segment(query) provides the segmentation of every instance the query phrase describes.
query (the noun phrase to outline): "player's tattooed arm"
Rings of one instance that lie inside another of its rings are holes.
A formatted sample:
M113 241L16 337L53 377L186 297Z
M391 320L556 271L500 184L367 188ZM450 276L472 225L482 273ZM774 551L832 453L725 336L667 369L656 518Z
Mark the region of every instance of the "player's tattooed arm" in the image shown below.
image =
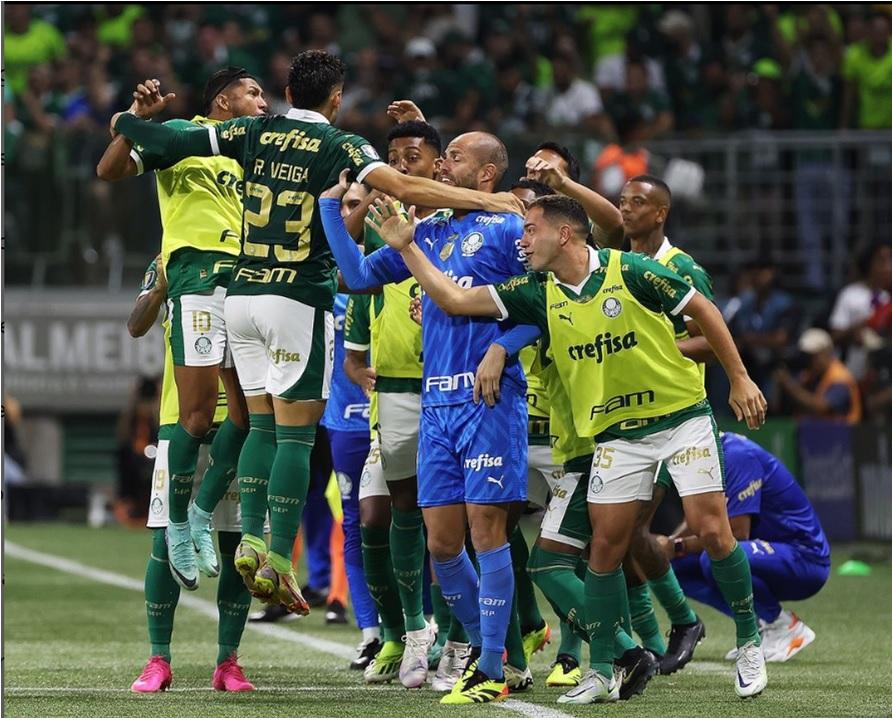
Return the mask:
M526 163L527 174L529 178L543 183L560 193L577 200L584 208L589 218L597 228L597 234L595 238L600 246L619 249L623 242L622 217L617 207L609 200L588 187L573 180L557 166L541 158L533 156Z
M366 396L370 396L375 391L376 377L376 370L372 367L368 366L367 351L362 351L346 349L343 366L345 373L350 381L357 385L362 389Z
M420 286L443 311L450 315L499 317L502 313L485 286L464 289L448 278L429 261L414 241L415 221L415 208L410 206L408 218L399 212L395 205L379 199L370 209L366 221L388 245L399 252L409 269L419 282Z

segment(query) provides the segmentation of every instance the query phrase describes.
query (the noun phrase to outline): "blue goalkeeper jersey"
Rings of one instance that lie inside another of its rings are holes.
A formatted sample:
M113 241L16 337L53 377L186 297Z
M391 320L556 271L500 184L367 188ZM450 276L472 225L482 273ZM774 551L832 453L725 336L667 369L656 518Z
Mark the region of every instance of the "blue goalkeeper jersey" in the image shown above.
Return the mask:
M418 223L415 232L415 242L436 267L462 287L482 286L499 282L527 271L519 245L523 232L523 218L513 214L471 212L458 219L451 210L440 210ZM423 407L455 405L472 401L474 378L477 366L492 343L503 336L516 325L487 318L448 316L426 296L422 298ZM402 281L411 275L399 253L388 247L383 247L364 258L363 273L374 285ZM526 393L526 383L520 363L513 356L506 364L501 390Z
M327 429L341 431L369 432L369 400L360 387L349 380L343 367L345 355L344 342L344 324L348 294L336 294L334 306L335 344L330 395L321 422Z
M727 509L730 517L748 514L751 518L750 538L792 544L822 560L830 561L830 547L817 516L803 491L787 468L774 456L754 442L738 434L726 433L721 436L725 460Z

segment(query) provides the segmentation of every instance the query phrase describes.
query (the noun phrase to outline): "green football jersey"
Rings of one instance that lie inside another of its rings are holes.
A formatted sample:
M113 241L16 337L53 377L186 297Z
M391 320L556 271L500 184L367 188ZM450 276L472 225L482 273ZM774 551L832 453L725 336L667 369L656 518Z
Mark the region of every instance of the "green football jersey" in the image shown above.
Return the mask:
M333 127L321 113L293 108L283 115L236 118L213 126L176 129L145 122L125 113L117 122L116 128L136 143L174 158L195 155L221 155L235 159L244 170L242 249L229 286L229 293L236 295L274 294L297 300L308 305L331 310L337 288L335 263L326 240L316 203L321 192L335 184L341 171L346 168L353 169L359 182L376 167L385 166L370 143L363 138Z

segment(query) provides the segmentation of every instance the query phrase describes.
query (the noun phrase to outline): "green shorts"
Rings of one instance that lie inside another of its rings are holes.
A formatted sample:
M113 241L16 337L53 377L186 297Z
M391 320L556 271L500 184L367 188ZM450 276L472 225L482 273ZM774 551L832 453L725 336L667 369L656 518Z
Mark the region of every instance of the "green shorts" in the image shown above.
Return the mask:
M540 530L541 537L581 549L590 542L592 533L587 501L587 491L589 471L592 459L590 455L569 461L564 467L564 474L550 482L551 486L551 496Z

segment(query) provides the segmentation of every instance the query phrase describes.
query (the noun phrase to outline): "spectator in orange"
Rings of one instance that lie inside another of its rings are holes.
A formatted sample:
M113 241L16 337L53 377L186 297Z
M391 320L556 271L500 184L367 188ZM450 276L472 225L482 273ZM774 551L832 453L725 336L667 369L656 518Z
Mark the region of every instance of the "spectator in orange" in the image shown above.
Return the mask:
M810 328L803 333L799 341L799 350L809 356L809 365L798 381L785 369L778 369L775 373L775 380L780 388L789 395L798 408L798 414L803 417L839 420L851 425L859 423L862 416L861 398L856 380L849 370L835 355L833 341L829 333L822 329Z

